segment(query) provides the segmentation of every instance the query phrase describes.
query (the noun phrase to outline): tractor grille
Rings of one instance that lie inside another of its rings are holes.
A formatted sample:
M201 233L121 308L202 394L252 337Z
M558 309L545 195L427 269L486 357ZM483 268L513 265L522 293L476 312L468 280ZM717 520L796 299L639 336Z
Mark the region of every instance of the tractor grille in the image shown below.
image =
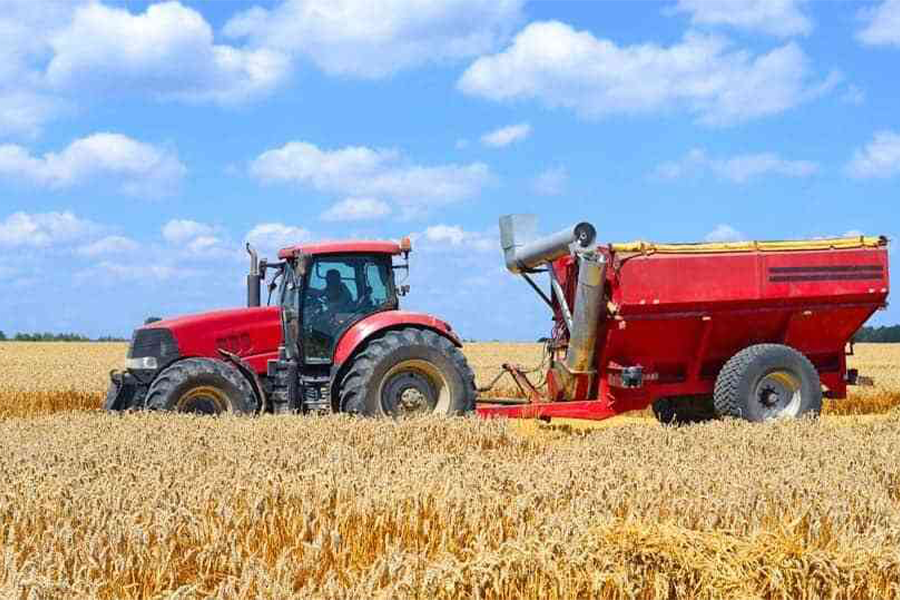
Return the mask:
M128 353L128 358L157 357L161 367L180 357L179 349L176 341L170 330L162 328L144 328L135 330Z

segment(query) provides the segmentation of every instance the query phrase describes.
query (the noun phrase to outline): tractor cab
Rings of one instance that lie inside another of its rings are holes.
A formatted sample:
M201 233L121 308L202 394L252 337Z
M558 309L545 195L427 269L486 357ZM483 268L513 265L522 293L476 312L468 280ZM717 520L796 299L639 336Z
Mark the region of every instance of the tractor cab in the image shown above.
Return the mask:
M268 286L270 303L275 302L281 309L283 333L287 353L298 358L306 365L326 365L331 364L337 342L348 329L361 320L375 313L399 308L399 298L409 287L396 285L395 271L408 271L409 240L405 238L399 244L388 242L352 242L305 244L284 248L279 253L280 262L275 264L261 263L261 270L276 269ZM394 256L403 255L403 261L394 265Z

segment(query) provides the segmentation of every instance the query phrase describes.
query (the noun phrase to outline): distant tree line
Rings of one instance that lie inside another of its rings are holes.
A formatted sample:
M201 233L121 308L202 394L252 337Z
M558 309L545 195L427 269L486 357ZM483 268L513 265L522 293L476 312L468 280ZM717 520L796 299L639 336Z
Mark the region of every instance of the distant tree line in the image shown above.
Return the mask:
M895 325L891 326L881 326L877 327L865 326L860 329L854 336L854 341L862 343L900 343L900 325Z
M51 333L47 332L39 333L28 333L20 332L9 337L0 329L0 341L16 341L39 342L115 342L128 341L128 339L114 336L103 336L93 339L83 335L74 333Z
M83 335L74 333L17 333L9 337L0 329L0 341L55 342L121 342L130 341L126 338L113 336L103 336L93 339ZM874 327L865 325L854 335L853 340L858 343L900 343L900 325ZM537 342L542 343L546 342L548 338L540 338ZM464 339L466 343L478 341L474 339Z

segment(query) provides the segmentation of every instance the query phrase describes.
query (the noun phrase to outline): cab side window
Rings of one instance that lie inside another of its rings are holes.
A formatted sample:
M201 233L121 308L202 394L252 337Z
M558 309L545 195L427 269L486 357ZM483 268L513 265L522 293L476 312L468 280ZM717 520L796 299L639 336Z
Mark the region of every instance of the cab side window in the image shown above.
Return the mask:
M369 298L374 306L381 306L388 302L390 295L387 284L389 280L387 272L388 266L384 264L369 263L365 265L364 273L365 277L365 284L369 293Z

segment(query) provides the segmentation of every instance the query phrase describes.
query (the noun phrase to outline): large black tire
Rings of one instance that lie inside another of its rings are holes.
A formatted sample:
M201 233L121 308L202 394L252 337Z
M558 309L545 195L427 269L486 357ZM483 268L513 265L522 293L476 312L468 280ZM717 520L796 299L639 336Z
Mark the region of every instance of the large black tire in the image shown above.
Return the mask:
M667 425L685 425L703 422L715 419L717 415L714 408L712 398L708 396L685 396L681 397L661 398L652 403L653 414L660 423Z
M430 330L415 328L406 328L389 332L369 342L355 358L341 383L340 392L341 411L368 416L403 416L418 414L461 415L474 410L476 393L474 374L460 350L449 340Z
M822 392L819 376L814 366L803 354L787 346L775 344L760 344L745 348L732 357L723 367L716 380L714 392L714 405L718 415L739 418L754 422L758 422L809 415L817 416L821 412Z
M148 391L145 405L149 409L201 414L255 414L258 409L258 403L250 383L235 367L223 361L205 358L189 358L173 364L163 370L152 383Z

